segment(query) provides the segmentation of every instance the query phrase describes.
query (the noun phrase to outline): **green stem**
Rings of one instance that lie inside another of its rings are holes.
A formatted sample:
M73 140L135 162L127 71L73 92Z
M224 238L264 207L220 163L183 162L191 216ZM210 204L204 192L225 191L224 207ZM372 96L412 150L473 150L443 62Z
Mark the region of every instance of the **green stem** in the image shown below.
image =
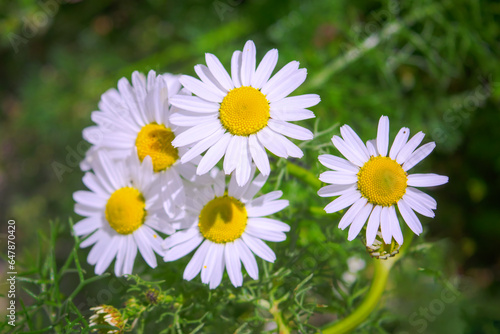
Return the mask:
M279 334L290 334L290 330L286 324L283 318L281 311L280 311L278 306L279 302L274 302L272 306L269 310L270 312L273 316L275 322L276 322Z
M347 317L333 324L322 331L325 334L337 333L336 334L348 333L358 327L371 313L379 304L379 302L383 294L388 278L390 270L399 257L396 257L385 260L373 259L375 269L373 282L366 297L356 310Z
M300 179L311 186L317 190L321 187L322 183L318 178L317 176L312 173L308 170L293 163L289 161L288 161L286 166L287 170L288 173Z

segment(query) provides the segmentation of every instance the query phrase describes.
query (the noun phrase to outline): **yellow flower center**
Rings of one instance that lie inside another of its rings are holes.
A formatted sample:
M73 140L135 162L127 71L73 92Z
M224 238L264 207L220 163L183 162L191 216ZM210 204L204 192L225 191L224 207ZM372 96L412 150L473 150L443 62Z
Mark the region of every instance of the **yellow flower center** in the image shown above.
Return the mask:
M357 186L361 193L370 203L383 206L390 206L396 203L402 198L406 191L407 185L407 175L400 164L388 157L378 156L374 157L372 156L361 168L358 174L358 179Z
M199 217L199 229L202 235L207 239L216 243L224 243L231 242L239 238L244 231L247 223L247 212L245 206L238 199L225 195L221 197L216 197L205 205L201 211Z
M174 148L171 144L175 137L175 136L171 129L156 123L151 123L144 126L138 134L136 140L135 144L137 148L138 156L141 163L146 156L151 156L153 164L154 171L159 172L167 169L171 166L178 160L179 156L177 148Z
M256 133L266 126L270 117L270 107L265 95L255 88L248 86L244 86L230 90L223 100L220 107L220 119L222 124L231 134L241 136L247 136Z
M117 190L111 195L106 204L105 215L106 219L111 227L117 232L121 234L128 234L132 233L136 230L143 224L146 215L145 204L145 200L142 194L137 189L129 187L124 187Z

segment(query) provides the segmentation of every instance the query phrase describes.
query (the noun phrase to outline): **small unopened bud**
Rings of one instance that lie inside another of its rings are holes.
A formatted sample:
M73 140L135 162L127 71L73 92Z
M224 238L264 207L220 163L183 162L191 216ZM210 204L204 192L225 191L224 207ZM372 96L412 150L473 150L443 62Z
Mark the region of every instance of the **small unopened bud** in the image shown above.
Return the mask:
M150 289L145 293L146 299L149 303L154 305L158 303L158 298L159 294L158 290L154 289Z

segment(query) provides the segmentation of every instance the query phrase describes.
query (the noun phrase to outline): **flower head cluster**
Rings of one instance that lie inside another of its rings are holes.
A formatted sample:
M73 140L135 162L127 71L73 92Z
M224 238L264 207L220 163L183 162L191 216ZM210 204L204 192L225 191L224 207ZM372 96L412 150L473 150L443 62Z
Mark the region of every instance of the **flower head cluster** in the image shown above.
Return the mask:
M232 284L237 287L243 284L242 263L251 278L258 279L259 271L255 255L272 263L277 256L265 241L283 242L290 227L285 223L269 217L290 205L280 190L258 195L272 170L266 149L280 158L302 158L303 151L289 139L308 140L313 138L312 132L292 122L316 117L309 109L321 100L317 94L288 96L304 82L307 72L294 60L272 75L277 63L278 50L268 51L257 67L255 44L248 40L242 51L233 52L230 75L215 55L206 54L206 65L194 66L198 78L151 72L146 76L134 71L131 82L124 78L119 80L117 89L111 89L102 95L98 110L90 115L96 124L83 130L83 137L93 144L81 166L86 171L83 182L89 190L74 192L75 212L85 218L74 225L74 233L84 238L80 245L84 247L93 246L88 255L88 263L95 266L95 274L101 274L114 262L115 275L132 274L138 251L149 267L156 268L158 255L167 263L195 252L183 273L184 279L189 280L200 274L202 282L214 288L220 284L226 271ZM409 128L401 129L389 150L389 120L384 115L379 122L377 138L365 144L348 125L340 128L341 136L333 136L333 143L346 159L330 155L320 155L320 163L333 170L321 174L320 180L329 184L318 191L321 197L340 196L325 207L326 212L331 213L350 207L340 221L339 227L343 229L350 226L348 240L355 239L367 221L366 243L376 253L383 248L373 244L378 233L387 245L394 239L399 245L404 242L395 207L415 234L422 233L422 225L414 212L430 217L434 216L435 200L414 187L436 186L447 182L448 177L432 174L408 174L409 170L427 156L436 145L432 142L418 148L424 136L421 131L409 140Z
M212 288L219 286L226 268L230 281L236 286L243 285L242 262L251 278L258 279L258 269L254 254L270 262L275 261L275 254L263 240L277 242L285 240L289 226L283 222L265 217L283 210L289 201L281 199L282 191L276 191L254 198L266 182L271 169L266 149L280 157L302 157L302 151L286 137L302 140L313 139L311 131L289 122L313 118L314 114L307 109L321 101L316 94L287 97L305 81L307 72L295 61L288 64L272 76L279 55L275 48L267 53L257 67L254 42L248 40L243 50L234 52L231 64L231 77L215 55L206 54L207 65L197 65L194 69L201 80L190 77L150 72L146 76L134 71L131 82L124 78L119 80L117 89L111 89L102 95L98 110L90 115L95 124L83 131L84 138L93 144L80 166L86 172L83 181L89 190L74 192L75 212L85 218L74 225L74 233L85 238L81 243L82 248L93 245L87 261L94 266L96 274L102 274L114 261L115 275L131 274L138 250L149 267L156 268L158 255L168 262L178 259L197 249L183 276L189 280L201 272L201 280ZM223 172L215 166L224 156ZM230 183L226 185L225 174L231 174Z

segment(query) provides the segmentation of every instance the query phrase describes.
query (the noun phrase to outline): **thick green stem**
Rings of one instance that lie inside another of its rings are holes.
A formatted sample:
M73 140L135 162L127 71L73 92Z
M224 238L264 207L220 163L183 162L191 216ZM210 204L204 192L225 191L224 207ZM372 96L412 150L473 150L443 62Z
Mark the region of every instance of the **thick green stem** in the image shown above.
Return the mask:
M390 270L395 262L397 261L398 257L385 260L374 259L373 262L375 270L372 284L368 293L365 299L357 308L356 310L347 317L333 324L322 331L325 334L329 334L336 333L334 334L348 333L358 327L371 313L378 305L385 289Z
M273 306L272 306L269 311L273 316L275 322L276 322L279 334L290 334L290 330L284 320L281 311L280 311L278 306L279 302L274 302Z

